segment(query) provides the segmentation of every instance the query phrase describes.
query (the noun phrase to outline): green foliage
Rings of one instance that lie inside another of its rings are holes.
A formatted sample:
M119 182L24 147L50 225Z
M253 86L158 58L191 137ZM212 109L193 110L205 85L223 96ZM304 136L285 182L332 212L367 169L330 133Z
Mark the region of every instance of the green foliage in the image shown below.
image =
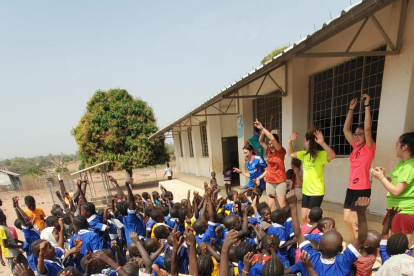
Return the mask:
M262 59L261 64L263 64L267 63L267 62L272 60L273 58L281 53L290 46L283 46L285 47L278 48L274 50L268 55Z
M69 169L66 167L64 167L63 170L63 172L69 172Z
M58 166L55 170L56 173L61 173L62 171L63 170L59 167Z
M86 111L79 123L72 131L72 133L79 147L79 158L87 167L105 160L111 161L109 170L116 169L122 169L129 170L135 168L140 168L162 164L170 160L164 145L164 138L162 137L150 142L147 138L157 131L156 121L152 110L145 102L139 99L134 99L126 90L118 89L112 89L106 92L98 90L93 96L87 104Z
M85 169L85 164L83 161L79 164L78 169L81 170Z
M63 160L64 162L68 162L73 161L73 158L71 156L65 155L67 156L63 156Z

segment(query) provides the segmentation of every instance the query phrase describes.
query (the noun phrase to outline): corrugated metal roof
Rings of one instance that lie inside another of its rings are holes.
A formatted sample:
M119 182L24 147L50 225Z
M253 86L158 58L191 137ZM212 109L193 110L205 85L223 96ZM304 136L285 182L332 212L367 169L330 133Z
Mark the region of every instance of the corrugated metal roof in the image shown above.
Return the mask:
M219 101L224 95L234 92L244 86L245 83L259 78L265 74L272 71L281 64L289 60L297 55L306 51L317 45L320 42L331 37L358 22L362 20L366 17L366 13L371 12L373 13L383 8L396 1L397 0L361 0L342 10L340 15L325 22L322 27L311 34L294 43L293 45L287 48L281 53L265 64L261 65L250 72L239 80L227 87L226 87L206 101L200 104L190 111L182 116L178 119L155 133L149 137L150 140L155 138L170 130L175 125L201 111L215 102Z
M12 172L4 170L0 170L0 173L2 173L10 175L15 176L15 177L20 176L19 174Z
M98 164L92 166L81 170L73 173L72 172L71 176L84 172L88 171L95 168L105 164L109 163L109 161L106 161L102 162Z

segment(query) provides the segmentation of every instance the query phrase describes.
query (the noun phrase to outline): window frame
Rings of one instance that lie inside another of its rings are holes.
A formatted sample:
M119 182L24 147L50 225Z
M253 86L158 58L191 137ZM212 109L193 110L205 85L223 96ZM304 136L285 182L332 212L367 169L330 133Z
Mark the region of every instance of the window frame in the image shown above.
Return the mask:
M188 127L187 130L188 139L189 147L189 157L194 157L194 152L192 136L192 131L191 127Z
M208 144L207 127L207 126L206 122L203 122L199 124L200 130L201 148L202 150L202 157L209 157Z

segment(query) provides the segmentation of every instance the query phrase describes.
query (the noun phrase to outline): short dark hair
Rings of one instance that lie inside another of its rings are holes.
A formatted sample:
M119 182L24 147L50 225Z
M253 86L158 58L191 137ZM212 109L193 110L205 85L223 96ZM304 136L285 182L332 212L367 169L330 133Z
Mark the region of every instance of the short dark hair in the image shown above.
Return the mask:
M254 151L254 149L252 145L250 144L246 145L242 148L249 151Z
M414 132L408 132L410 133L405 133L402 135L401 135L399 139L401 146L403 146L407 145L408 149L411 154L411 158L412 157L414 156Z
M300 168L302 164L301 160L300 160L296 158L292 158L291 161L292 165L298 168Z
M95 214L96 212L95 206L94 204L89 202L84 202L86 203L82 203L82 209L84 209L88 210L91 214Z
M34 203L35 201L34 197L33 197L29 195L25 197L24 200L25 202L30 203Z
M262 270L262 275L265 276L279 276L284 275L284 266L282 262L279 258L271 258L263 265Z
M392 255L404 254L406 250L407 250L409 246L409 242L407 237L405 234L401 233L395 233L388 239L387 244L387 251Z
M45 241L47 240L39 239L31 243L31 248L32 252L35 257L39 258L40 248L40 244Z

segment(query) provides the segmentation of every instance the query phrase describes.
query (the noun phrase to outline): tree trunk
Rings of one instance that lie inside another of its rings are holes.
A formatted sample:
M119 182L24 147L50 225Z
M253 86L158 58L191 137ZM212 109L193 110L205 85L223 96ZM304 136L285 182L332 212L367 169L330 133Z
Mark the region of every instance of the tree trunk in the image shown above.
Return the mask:
M126 171L132 179L133 176L133 172L132 169L127 169Z

